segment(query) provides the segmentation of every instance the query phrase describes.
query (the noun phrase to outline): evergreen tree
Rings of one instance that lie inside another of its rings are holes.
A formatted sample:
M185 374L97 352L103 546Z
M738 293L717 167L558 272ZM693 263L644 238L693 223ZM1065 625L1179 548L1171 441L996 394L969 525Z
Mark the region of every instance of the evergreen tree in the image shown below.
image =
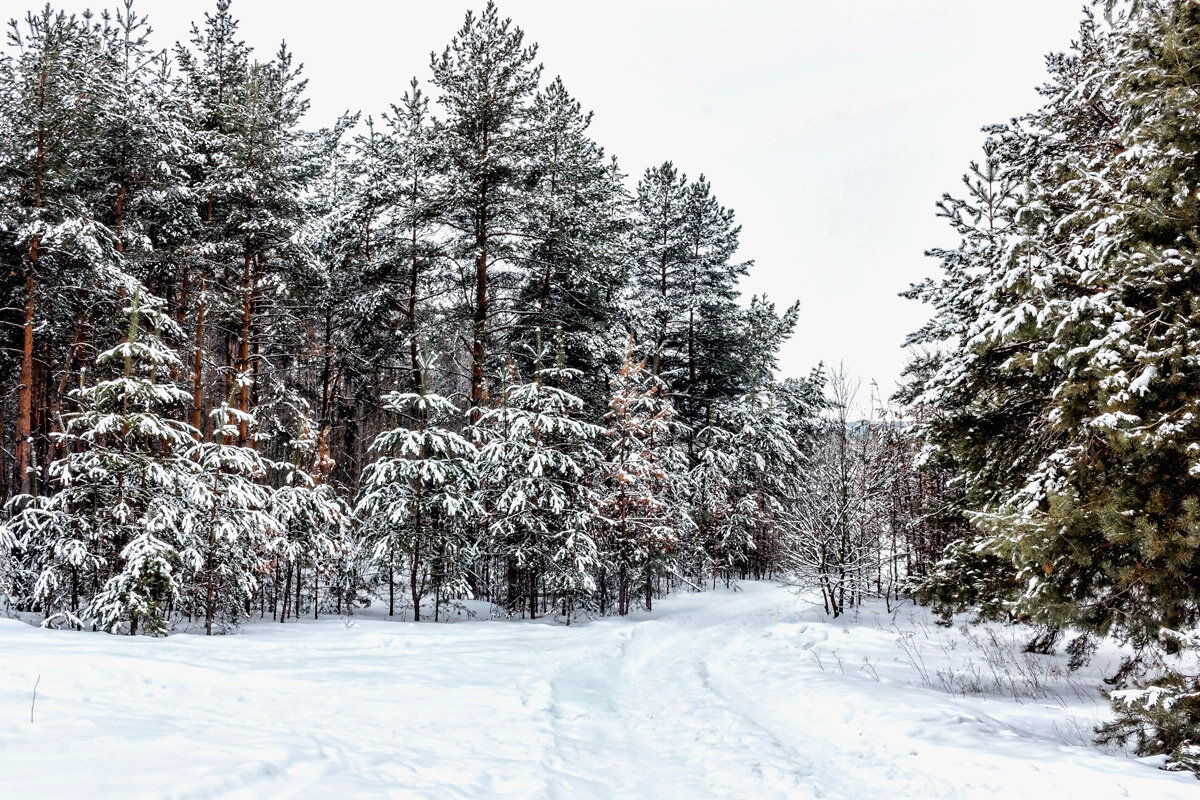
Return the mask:
M116 304L116 294L127 285L112 232L93 215L98 159L96 132L101 120L107 73L103 34L89 20L57 12L47 5L41 12L28 14L23 24L11 21L7 48L0 59L0 235L0 257L11 267L0 280L6 308L20 310L5 335L10 345L4 351L20 355L4 367L15 373L16 397L12 486L21 495L39 494L49 462L49 435L56 421L37 410L62 396L66 386L56 392L52 365L64 364L73 339L83 335L93 307Z
M506 385L500 405L483 414L478 425L483 440L478 454L483 505L489 515L489 540L493 549L505 559L508 576L508 601L513 612L527 607L531 618L538 616L543 584L549 601L562 603L566 616L578 605L590 600L596 588L593 573L599 557L593 534L598 499L585 477L594 469L599 454L592 443L602 432L601 427L578 420L584 401L558 386L579 378L576 371L552 366L539 372L531 382Z
M445 185L439 201L445 223L453 233L449 248L451 256L465 266L458 306L470 345L471 408L483 409L487 398L486 377L494 360L493 341L499 323L512 313L512 296L522 281L521 263L525 248L521 234L525 228L531 140L531 114L541 68L535 64L537 45L525 46L523 32L507 19L501 19L494 3L490 0L480 16L469 12L461 29L441 55L432 59L433 82L444 116L435 122L437 149L442 154Z
M473 549L468 527L482 512L475 495L476 475L475 446L445 425L462 414L452 402L427 390L427 381L423 380L419 393L394 393L385 400L390 411L413 420L410 424L380 434L371 447L376 458L366 470L357 509L365 542L378 562L392 569L396 552L407 556L409 567L409 588L415 621L421 620L421 600L431 587L435 597L435 620L441 597L469 595L464 566ZM422 357L422 372L428 372L433 359Z
M125 341L96 357L101 379L72 393L80 410L69 417L65 433L59 435L64 455L52 464L50 472L60 491L32 500L5 526L40 563L34 599L48 620L61 618L73 624L91 622L112 633L127 621L132 635L142 622L149 633L166 633L167 609L179 593L177 528L181 517L181 498L194 476L193 464L183 456L193 442L194 430L173 418L189 397L169 378L179 359L159 338L161 332L179 335L159 304L140 305L140 294L134 294L129 311L129 327ZM149 335L142 331L144 321L152 324Z
M198 151L204 160L196 179L206 240L205 253L212 283L237 290L216 298L222 301L215 309L227 330L235 331L236 348L224 370L224 387L236 386L235 406L242 415L249 414L260 389L263 344L279 337L269 336L263 316L270 300L292 288L307 258L294 247L301 224L301 194L313 171L307 139L297 127L308 106L304 93L306 84L285 45L270 62L255 61L245 43L237 39L237 23L229 13L229 0L218 0L216 14L207 15L204 31L193 28L193 52L181 46L176 53L190 89L191 113L197 124ZM243 420L238 426L238 444L249 442L249 428Z
M604 554L615 574L618 614L627 615L637 595L645 598L646 608L651 606L655 582L672 572L681 540L687 537L691 521L686 508L686 457L679 448L680 426L663 382L650 373L644 360L634 360L632 341L621 369L612 382L612 396L604 420L608 451L602 467L601 502Z
M637 187L631 248L633 257L628 301L632 309L630 325L652 351L651 368L654 375L661 378L668 376L675 368L669 355L676 333L678 315L675 300L675 289L687 254L684 233L687 190L686 176L681 175L671 162L666 162L658 167L647 169Z
M614 366L615 300L626 281L621 255L623 198L611 178L611 166L605 162L603 151L588 135L591 118L557 78L535 96L531 109L529 206L526 226L533 243L526 251L525 278L518 300L520 307L530 309L519 324L517 353L540 354L547 339L557 330L563 338L565 365L580 371L587 384L579 392L588 400L599 400L607 390L605 375ZM536 362L520 365L536 371L546 365Z
M262 559L272 537L278 533L278 522L271 514L272 492L263 482L269 467L253 447L237 444L241 430L253 432L256 419L225 402L211 412L212 440L198 442L188 450L187 457L195 463L199 475L187 486L185 516L177 524L188 536L180 550L181 559L188 572L192 595L189 599L190 612L203 615L206 635L212 635L215 624L235 624L248 615L249 604L264 570Z

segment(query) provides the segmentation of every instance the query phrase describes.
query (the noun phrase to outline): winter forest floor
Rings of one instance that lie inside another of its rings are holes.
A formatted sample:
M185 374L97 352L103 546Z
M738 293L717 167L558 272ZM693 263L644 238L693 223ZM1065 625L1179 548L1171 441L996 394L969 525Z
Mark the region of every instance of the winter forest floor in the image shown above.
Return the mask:
M933 625L927 612L907 606L889 615L881 604L835 621L785 587L748 583L739 590L675 595L657 604L653 613L570 625L483 621L417 625L371 616L283 625L253 624L234 637L179 635L157 640L42 630L0 619L0 799L5 800L176 798L687 798L1063 798L1193 798L1195 778L1156 770L1155 763L1086 747L1089 730L1106 707L1092 689L1118 654L1105 648L1085 670L1067 676L1061 657L1019 655L1020 633L1005 628L945 629ZM29 723L32 690L40 674L33 722Z

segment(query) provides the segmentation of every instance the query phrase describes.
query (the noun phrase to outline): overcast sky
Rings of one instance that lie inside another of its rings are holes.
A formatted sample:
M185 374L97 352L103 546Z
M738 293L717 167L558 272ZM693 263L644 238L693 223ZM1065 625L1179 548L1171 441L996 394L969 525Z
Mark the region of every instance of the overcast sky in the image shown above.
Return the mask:
M538 42L547 77L561 75L570 91L595 113L594 136L635 180L646 167L670 159L691 176L707 174L721 203L734 208L743 227L742 256L756 261L745 291L768 294L782 305L799 299L803 307L795 337L781 354L784 375L804 375L816 362L839 363L890 392L904 363L902 338L925 319L925 309L896 295L936 267L923 253L930 246L954 242L933 209L942 192L953 189L982 142L980 127L1035 108L1046 53L1068 47L1081 16L1082 0L611 0L583 3L564 0L501 0L500 9ZM481 8L485 0L322 0L234 0L243 38L267 58L285 38L310 79L310 126L329 124L344 109L378 113L398 99L412 76L427 79L430 51L445 47L468 7ZM148 14L162 46L188 36L189 23L215 4L185 0L137 0L136 7Z

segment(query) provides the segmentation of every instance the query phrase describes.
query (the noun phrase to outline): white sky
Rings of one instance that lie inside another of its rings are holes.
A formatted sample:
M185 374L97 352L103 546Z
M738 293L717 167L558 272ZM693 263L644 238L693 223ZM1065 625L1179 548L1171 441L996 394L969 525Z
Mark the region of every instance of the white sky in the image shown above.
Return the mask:
M936 267L923 250L954 241L933 210L942 192L956 189L960 175L979 152L982 126L1035 108L1046 53L1067 47L1077 28L1083 0L611 0L583 3L560 0L499 0L500 9L538 43L547 78L560 74L570 91L595 113L594 136L634 179L648 166L670 159L691 176L707 174L720 201L736 210L743 228L742 255L756 261L745 291L769 294L782 305L801 300L801 324L781 356L784 375L803 375L821 359L892 389L904 362L901 340L927 317L923 307L895 295ZM243 38L268 58L285 38L310 79L311 125L325 125L346 109L378 114L399 98L411 77L428 78L429 52L446 46L468 7L481 8L486 0L336 0L234 0ZM136 8L150 17L160 47L187 37L190 23L216 4L189 0L136 0ZM18 13L34 0L0 0ZM59 0L63 7L85 7L89 0Z

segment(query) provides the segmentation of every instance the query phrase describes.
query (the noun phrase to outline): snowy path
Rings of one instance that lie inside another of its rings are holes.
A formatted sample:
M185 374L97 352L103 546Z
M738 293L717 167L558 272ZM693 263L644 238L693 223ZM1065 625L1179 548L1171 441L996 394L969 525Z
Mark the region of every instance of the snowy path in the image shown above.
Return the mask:
M182 635L158 641L44 631L0 619L0 800L343 798L831 798L846 800L1000 797L1179 798L1196 796L1196 781L1069 742L1097 714L1094 702L1016 704L1010 699L953 696L922 685L912 662L903 658L892 618L833 623L780 587L750 584L742 592L673 596L647 617L570 626L503 622L417 625L374 619L249 627L243 635L208 639ZM907 616L933 648L942 630L921 624L922 611ZM33 725L29 721L31 689L41 677Z

